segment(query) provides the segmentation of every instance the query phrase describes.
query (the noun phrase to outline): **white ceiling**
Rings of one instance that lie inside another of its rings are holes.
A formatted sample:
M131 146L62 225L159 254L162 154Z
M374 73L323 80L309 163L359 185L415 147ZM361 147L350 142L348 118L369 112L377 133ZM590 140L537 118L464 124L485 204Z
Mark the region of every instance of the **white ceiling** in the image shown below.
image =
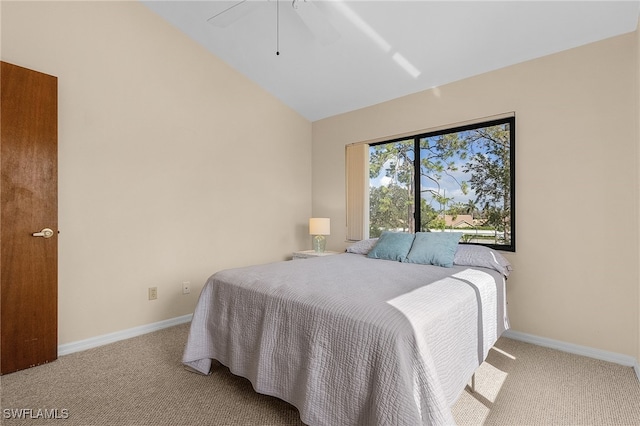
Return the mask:
M616 1L408 1L298 0L294 10L291 0L251 0L208 21L212 17L240 1L150 1L142 0L144 4L223 60L308 119L313 121L378 103L521 62L635 30L638 23L640 4L638 0ZM319 26L312 31L299 16L310 16ZM399 57L404 58L410 65L401 65Z

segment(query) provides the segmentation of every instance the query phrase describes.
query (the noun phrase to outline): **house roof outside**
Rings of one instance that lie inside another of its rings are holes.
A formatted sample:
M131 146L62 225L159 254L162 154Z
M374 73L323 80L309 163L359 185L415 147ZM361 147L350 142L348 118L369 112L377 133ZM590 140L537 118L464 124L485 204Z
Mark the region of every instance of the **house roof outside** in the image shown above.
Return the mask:
M444 215L445 226L448 228L472 228L480 225L482 221L474 219L472 215ZM442 218L442 214L440 217Z

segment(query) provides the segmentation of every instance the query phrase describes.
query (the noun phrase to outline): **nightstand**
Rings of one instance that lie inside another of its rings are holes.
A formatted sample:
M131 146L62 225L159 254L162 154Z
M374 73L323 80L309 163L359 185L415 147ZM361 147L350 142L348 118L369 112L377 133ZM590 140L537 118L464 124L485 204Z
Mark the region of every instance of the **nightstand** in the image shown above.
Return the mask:
M331 251L319 252L320 253L313 251L315 250L307 250L303 251L299 251L293 252L292 260L306 259L309 258L326 256L340 254L340 252Z

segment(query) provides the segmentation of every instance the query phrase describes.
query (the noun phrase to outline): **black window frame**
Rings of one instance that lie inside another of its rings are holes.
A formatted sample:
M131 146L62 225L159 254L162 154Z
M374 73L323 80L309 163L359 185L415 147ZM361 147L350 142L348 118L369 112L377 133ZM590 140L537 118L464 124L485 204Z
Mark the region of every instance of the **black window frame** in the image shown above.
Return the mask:
M414 180L415 184L414 193L414 221L416 228L421 230L421 199L422 195L421 184L421 153L420 140L426 138L434 137L443 135L463 132L475 129L507 124L509 127L509 147L510 187L510 244L500 244L469 242L460 242L460 244L477 245L488 247L496 250L514 252L516 251L516 210L515 153L516 128L515 121L515 115L503 118L495 119L464 125L452 127L430 132L406 136L369 144L369 146L373 146L412 140L413 138L414 160Z

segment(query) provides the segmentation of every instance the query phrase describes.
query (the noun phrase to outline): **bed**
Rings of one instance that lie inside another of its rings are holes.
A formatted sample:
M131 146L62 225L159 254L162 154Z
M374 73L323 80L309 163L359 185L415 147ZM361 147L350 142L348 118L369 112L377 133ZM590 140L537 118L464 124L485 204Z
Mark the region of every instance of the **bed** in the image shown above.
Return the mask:
M195 373L210 374L214 359L229 368L232 373L249 379L257 392L277 397L297 407L303 422L310 425L435 425L454 424L451 408L497 339L508 327L505 286L510 264L496 252L481 246L484 261L468 260L479 255L460 255L462 244L453 250L459 261L448 267L409 262L406 255L402 261L371 256L371 247L350 250L342 254L223 270L212 275L205 284L194 313L183 358L184 365ZM373 248L379 242L368 240Z

